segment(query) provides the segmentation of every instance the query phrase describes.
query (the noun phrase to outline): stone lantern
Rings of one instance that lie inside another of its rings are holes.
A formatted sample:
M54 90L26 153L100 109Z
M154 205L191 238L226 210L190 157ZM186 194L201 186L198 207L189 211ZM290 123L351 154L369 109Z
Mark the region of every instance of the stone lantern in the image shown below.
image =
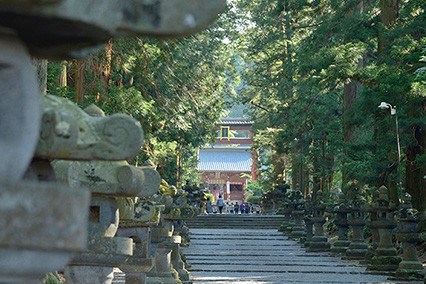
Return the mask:
M333 211L337 216L336 224L338 227L338 238L331 249L333 253L341 254L345 254L347 249L350 244L348 237L348 231L349 225L347 216L350 211L350 209L348 205L348 201L344 193L340 193L338 203L334 206Z
M155 284L156 283L161 284L165 283L172 284L177 284L181 283L181 279L189 281L189 274L185 269L182 261L180 258L179 248L182 239L178 232L175 232L174 224L177 221L190 219L195 216L195 210L187 204L187 200L184 194L179 193L175 187L169 186L164 182L160 187L159 194L155 195L152 200L165 206L159 225L152 228L152 250L155 255L155 263L153 268L147 275L147 283Z
M138 197L132 198L118 198L120 217L120 222L116 237L130 238L133 240L134 246L133 254L124 262L117 266L125 273L126 283L132 283L134 284L146 282L146 274L154 267L155 258L150 255L151 243L151 229L159 224L161 217L161 213L165 206L159 205L155 205L147 196L143 198ZM159 174L149 162L145 162L142 168L146 177L149 177L143 186L150 189L146 192L153 194L158 191L161 182L161 178Z
M318 191L316 200L313 203L313 214L312 221L314 225L315 232L309 244L307 251L311 252L330 251L330 244L326 236L325 237L323 226L326 222L325 213L326 206L322 199L323 199L323 195L322 191Z
M393 230L397 227L397 223L394 218L396 207L390 200L388 194L388 190L385 186L381 186L379 189L380 194L378 199L377 218L376 225L379 231L380 241L371 260L371 265L368 266L368 269L382 271L395 271L398 267L398 265L401 260L393 244L392 239Z
M311 195L307 195L306 201L305 204L305 214L303 218L305 223L306 232L306 236L304 242L303 247L308 248L311 240L313 236L313 224L312 220L313 214L313 208L312 199Z
M350 203L350 218L348 221L349 226L351 227L353 232L350 245L346 251L346 259L364 259L368 249L368 245L365 243L364 236L365 216L364 201L360 194L361 194L360 189L356 185L356 183L354 183L350 190L352 199Z
M398 213L398 219L399 223L398 228L398 232L396 235L397 240L402 243L403 253L402 260L399 264L395 275L398 280L413 280L411 279L422 280L425 276L425 272L422 263L418 260L416 245L422 240L420 234L418 231L418 225L420 214L418 211L412 208L411 197L407 192L403 197L401 208Z
M50 184L31 178L24 183L23 178L34 157L46 160L58 159L83 160L121 160L116 157L110 158L106 150L118 145L123 152L127 151L125 145L115 144L121 140L115 136L111 129L121 132L109 119L98 120L100 126L93 133L84 123L78 126L68 123L70 118L54 112L41 114L40 104L41 98L36 76L30 56L55 60L83 57L96 50L104 43L113 37L146 36L166 37L187 35L203 29L213 22L225 7L225 0L192 0L144 1L128 0L124 1L110 0L101 1L87 0L1 0L0 5L0 54L1 68L0 111L1 115L0 126L1 139L0 148L0 223L2 227L0 235L0 278L3 282L16 283L31 283L43 277L45 273L59 269L67 263L72 252L85 250L87 217L89 209L90 192L81 188ZM35 154L38 141L45 143L53 143L51 148L41 146ZM97 220L99 212L95 209L90 212L90 218ZM127 141L135 145L139 141Z
M299 240L305 236L304 223L303 217L305 212L304 208L305 200L304 200L302 192L298 191L294 191L296 192L293 192L293 200L294 208L292 212L291 213L293 217L294 215L294 224L290 237Z
M372 240L365 257L365 263L370 264L372 257L373 257L378 246L380 241L379 229L377 225L378 217L377 213L378 205L378 201L380 194L380 193L377 189L373 194L373 199L371 203L372 204L365 204L365 209L366 211L369 215L369 220L367 220L366 225L367 227L370 231L372 235Z
M290 205L290 192L286 192L284 195L284 199L281 204L280 213L281 211L284 216L284 219L279 229L280 232L286 232L289 225L290 224L292 208L291 210Z

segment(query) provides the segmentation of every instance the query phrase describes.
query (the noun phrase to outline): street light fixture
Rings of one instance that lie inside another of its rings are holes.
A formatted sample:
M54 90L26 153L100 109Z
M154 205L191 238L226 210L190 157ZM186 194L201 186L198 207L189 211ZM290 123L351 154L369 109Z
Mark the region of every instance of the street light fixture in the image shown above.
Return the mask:
M399 185L401 197L403 196L402 182L401 173L401 165L400 160L401 162L400 143L399 138L398 121L397 116L396 107L392 107L392 105L388 103L384 102L380 102L382 103L377 107L383 110L390 109L390 114L393 116L395 116L396 130L397 146L398 156L398 160L399 180Z

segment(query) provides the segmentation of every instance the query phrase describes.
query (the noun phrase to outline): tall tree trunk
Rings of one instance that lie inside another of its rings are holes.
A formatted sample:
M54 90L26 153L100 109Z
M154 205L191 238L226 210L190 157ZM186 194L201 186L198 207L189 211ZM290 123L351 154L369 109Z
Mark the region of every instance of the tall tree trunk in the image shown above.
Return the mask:
M41 59L33 58L33 64L35 65L37 72L37 77L39 85L39 89L42 94L47 94L47 68L48 60L46 59Z
M274 175L275 183L278 184L283 184L285 180L284 172L285 170L285 165L281 154L276 151L273 151L272 158L274 170Z
M356 128L353 124L353 119L356 114L355 105L356 101L363 89L362 83L351 79L347 84L346 82L344 86L343 101L343 138L344 142L343 147L343 152L346 160L350 160L349 156L351 145L356 142L355 133ZM342 187L344 188L345 184L354 178L350 171L346 165L346 161L343 161L342 168ZM358 61L358 67L362 68L366 66L366 54ZM364 2L361 0L357 7L358 12L361 14L364 10Z
M425 178L426 174L426 163L422 164L418 162L417 158L425 154L426 140L426 128L422 125L412 125L414 140L416 141L405 148L404 151L406 155L406 174L405 181L406 191L413 197L412 199L413 207L423 212L426 208L426 182ZM408 114L409 118L416 118L423 117L426 110L426 100L424 100L421 108L417 105L413 106Z
M399 12L399 0L380 0L380 4L381 14L380 13L381 26L379 26L378 35L378 50L379 60L385 58L387 53L389 39L386 39L385 32L389 28L397 21ZM386 184L389 191L389 198L397 204L399 203L398 194L399 190L397 184L394 180L390 179L390 173L395 170L398 171L398 166L388 166L378 177L378 181L375 185L380 186ZM399 159L393 154L390 154L386 160L390 161ZM381 130L377 127L375 127L375 137L380 137Z
M380 19L383 27L379 27L378 36L378 54L383 54L385 51L387 44L385 38L385 29L391 27L391 25L395 23L398 18L399 12L399 0L380 0L380 6L381 10Z
M62 61L61 66L60 80L59 81L60 87L66 87L67 85L67 61L63 60L65 61Z
M76 100L79 104L80 103L84 100L86 80L86 73L85 75L86 69L86 62L85 60L77 59L75 62L75 102Z
M300 171L300 167L298 166L298 162L296 161L296 157L293 153L292 159L292 163L291 161L292 167L292 185L291 185L293 190L295 190L300 181L299 182Z

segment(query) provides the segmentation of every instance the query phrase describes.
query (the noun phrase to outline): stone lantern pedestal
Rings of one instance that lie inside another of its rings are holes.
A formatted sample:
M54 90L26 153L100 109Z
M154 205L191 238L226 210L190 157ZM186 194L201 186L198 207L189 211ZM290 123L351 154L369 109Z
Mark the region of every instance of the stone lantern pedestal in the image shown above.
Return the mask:
M147 278L147 283L152 284L179 284L179 278L178 273L173 267L171 261L171 254L174 246L182 241L180 236L173 236L173 222L170 220L164 219L162 226L154 227L152 229L152 244L155 251L155 264L152 270L148 273Z
M315 252L330 251L331 246L327 238L324 233L323 225L325 224L326 220L324 216L325 212L325 205L322 201L322 191L317 191L317 199L314 203L313 208L313 216L311 219L314 225L315 230L314 235L309 243L309 248L308 246L307 251L311 252Z
M403 251L402 261L399 264L395 276L399 280L403 280L407 281L412 279L421 280L425 278L425 272L422 263L418 260L416 244L421 241L421 237L418 231L419 212L411 207L411 197L407 192L403 198L402 208L399 211L398 218L399 224L398 228L399 230L395 237L402 243Z
M347 249L350 244L348 237L348 231L349 225L347 216L350 211L346 203L347 201L345 195L341 192L337 206L335 206L334 211L337 217L336 224L338 227L338 238L331 249L332 252L336 254L345 254Z
M290 222L291 218L291 214L292 210L288 207L290 206L289 192L286 192L284 195L284 199L282 203L281 202L281 207L279 211L283 214L284 218L282 223L278 231L283 232L285 232Z
M133 254L124 262L118 265L118 268L125 273L125 283L138 284L145 284L146 282L147 273L154 267L155 262L155 258L150 255L151 245L151 228L158 225L160 218L161 210L161 206L156 206L147 200L138 200L135 205L135 201L131 207L135 207L137 209L131 208L134 213L129 216L124 215L120 220L119 228L117 232L117 236L131 238L134 243L134 247ZM122 200L119 202L120 206L120 213L127 210L124 209L125 205L129 205L129 200Z
M379 190L380 194L378 199L377 218L375 222L379 232L380 239L379 243L371 260L371 265L367 266L369 270L386 271L395 271L398 267L398 265L401 260L393 244L392 239L393 230L397 227L397 223L394 218L394 212L396 208L390 204L387 189L384 185Z
M301 240L305 235L304 222L303 217L305 212L304 207L305 199L304 201L303 196L300 191L296 191L293 195L294 195L293 200L294 205L294 209L291 214L294 216L294 225L291 232L290 237L297 240Z
M365 243L364 236L365 216L363 208L353 208L351 211L351 217L348 221L349 226L351 226L353 231L353 236L352 234L351 242L346 252L346 259L354 259L359 260L364 259L368 249L368 245Z
M347 185L346 194L349 201L350 211L350 217L348 221L349 226L352 228L352 233L351 242L346 252L345 258L350 259L361 260L365 258L365 255L368 249L368 245L365 243L364 236L365 217L365 213L364 204L365 202L363 198L362 189L358 186L358 182L355 180Z
M76 251L81 251L86 245L87 210L90 196L89 192L81 189L72 189L65 186L49 183L21 182L0 181L0 223L1 227L0 236L0 282L25 284L30 283L39 283L46 273L61 269L68 263L72 254Z
M377 203L380 194L378 190L376 190L373 195L373 200L371 204L366 204L365 207L366 211L369 215L369 220L367 220L366 224L367 228L371 231L372 237L371 243L368 248L365 258L365 260L360 262L366 264L370 264L372 259L379 244L380 240L379 228L377 225L378 218L377 211L378 203Z

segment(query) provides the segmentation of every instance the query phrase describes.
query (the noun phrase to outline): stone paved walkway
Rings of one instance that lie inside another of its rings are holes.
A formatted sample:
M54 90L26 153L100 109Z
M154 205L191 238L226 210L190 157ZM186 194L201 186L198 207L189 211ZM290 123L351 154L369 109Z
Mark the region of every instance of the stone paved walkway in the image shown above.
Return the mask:
M183 252L186 257L194 284L229 284L233 283L270 284L301 283L305 284L336 283L344 284L349 283L396 283L398 282L387 281L387 277L382 275L375 275L365 271L365 267L354 261L345 261L338 257L334 257L327 253L308 253L296 243L275 230L231 229L191 229L191 242L189 248L184 248ZM419 284L423 282L409 282L413 284Z

